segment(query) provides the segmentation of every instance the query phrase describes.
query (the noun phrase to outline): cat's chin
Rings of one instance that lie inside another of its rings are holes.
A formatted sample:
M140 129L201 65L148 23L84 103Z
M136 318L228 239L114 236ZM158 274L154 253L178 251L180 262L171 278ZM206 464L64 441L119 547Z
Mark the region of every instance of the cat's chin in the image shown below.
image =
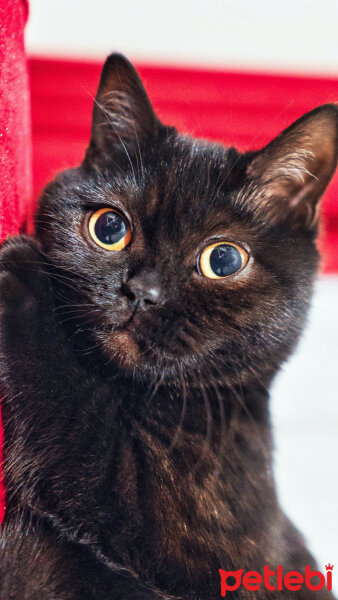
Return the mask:
M152 372L160 364L163 371L171 372L174 364L177 362L177 358L159 348L157 349L152 345L147 347L140 341L132 328L124 327L115 330L109 334L105 334L104 338L101 342L105 355L120 369L127 372L133 372L134 376L138 372L144 375L148 372Z
M139 345L131 331L125 327L120 329L116 330L107 337L105 341L105 352L113 362L117 363L120 367L130 369L128 368L133 368L140 362L141 352Z

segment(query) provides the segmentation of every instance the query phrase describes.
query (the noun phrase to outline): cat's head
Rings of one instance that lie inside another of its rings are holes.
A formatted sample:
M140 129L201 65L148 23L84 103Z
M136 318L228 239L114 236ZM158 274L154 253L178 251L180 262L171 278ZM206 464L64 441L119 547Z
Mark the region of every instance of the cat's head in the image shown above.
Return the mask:
M115 365L141 373L158 368L169 370L178 364L187 370L213 368L223 373L237 370L251 372L274 371L294 346L302 327L318 262L315 240L317 234L320 199L336 167L338 108L333 105L322 106L305 115L262 150L243 154L234 149L180 135L174 128L164 126L156 116L137 73L127 60L119 55L113 55L105 62L93 112L92 135L83 165L58 176L46 189L41 199L37 219L37 234L49 259L59 270L59 294L62 304L69 304L64 318L79 318L94 344L98 344Z

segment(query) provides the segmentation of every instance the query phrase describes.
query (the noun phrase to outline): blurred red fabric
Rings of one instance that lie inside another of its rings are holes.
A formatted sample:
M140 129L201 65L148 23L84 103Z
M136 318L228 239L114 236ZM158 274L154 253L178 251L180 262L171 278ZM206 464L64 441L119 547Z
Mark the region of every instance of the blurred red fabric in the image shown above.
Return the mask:
M30 100L23 34L28 12L28 4L22 0L0 0L0 242L8 235L17 233L23 223L31 213L32 205L31 151ZM0 413L0 524L4 515L5 505L4 489L2 484L1 465L2 433Z

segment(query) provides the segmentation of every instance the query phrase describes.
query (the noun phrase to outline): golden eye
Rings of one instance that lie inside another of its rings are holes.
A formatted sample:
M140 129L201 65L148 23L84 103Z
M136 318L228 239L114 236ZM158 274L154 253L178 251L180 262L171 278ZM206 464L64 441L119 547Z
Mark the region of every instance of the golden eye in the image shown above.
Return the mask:
M206 277L213 279L222 279L234 274L241 270L248 263L248 255L241 247L233 243L222 241L213 244L205 248L201 253L198 260L199 271Z
M110 208L101 208L91 215L88 226L91 237L97 245L109 251L120 251L127 246L131 239L131 230L127 221L116 211Z

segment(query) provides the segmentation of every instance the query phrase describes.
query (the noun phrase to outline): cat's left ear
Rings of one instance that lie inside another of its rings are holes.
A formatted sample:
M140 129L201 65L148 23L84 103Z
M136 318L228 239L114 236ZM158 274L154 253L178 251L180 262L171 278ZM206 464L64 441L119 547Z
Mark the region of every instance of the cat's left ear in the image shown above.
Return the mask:
M328 104L319 107L306 114L284 131L261 151L255 153L247 169L248 176L253 179L254 185L258 191L257 200L260 208L268 212L270 221L277 222L287 220L292 227L315 228L319 217L320 199L330 180L337 164L338 142L338 105Z
M137 149L139 144L148 140L155 135L159 124L141 80L137 72L130 62L123 56L119 54L112 54L107 59L104 65L93 109L91 137L89 150L106 155L111 154L117 146L132 149Z

